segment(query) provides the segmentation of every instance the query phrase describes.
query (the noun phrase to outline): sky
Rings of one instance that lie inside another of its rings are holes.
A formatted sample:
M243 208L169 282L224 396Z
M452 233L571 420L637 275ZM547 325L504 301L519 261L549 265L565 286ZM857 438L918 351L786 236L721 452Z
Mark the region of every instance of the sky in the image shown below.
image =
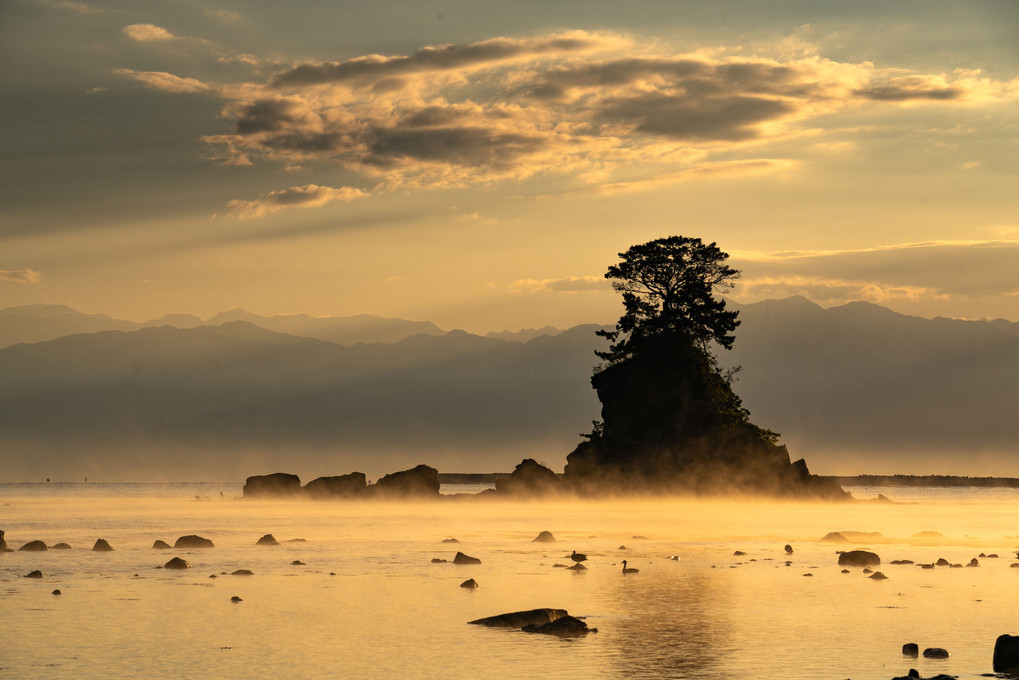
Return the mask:
M419 320L475 332L613 321L622 309L603 272L631 245L676 233L718 243L743 275L730 297L741 303L801 294L826 307L864 299L910 315L1019 319L1019 4L1013 0L820 2L800 0L557 2L474 0L359 2L297 0L290 2L5 0L0 15L0 307L47 303L139 321L183 311L206 317L237 306L256 313L342 316L365 313Z

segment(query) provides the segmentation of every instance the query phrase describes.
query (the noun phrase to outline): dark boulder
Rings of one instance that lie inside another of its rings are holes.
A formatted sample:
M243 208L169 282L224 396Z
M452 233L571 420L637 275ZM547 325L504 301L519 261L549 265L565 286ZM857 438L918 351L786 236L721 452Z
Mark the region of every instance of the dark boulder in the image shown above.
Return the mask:
M438 497L440 486L437 469L425 465L419 465L414 468L385 475L369 488L375 496L382 498L417 497Z
M170 545L164 541L160 540L156 540L153 544L152 549L165 550L171 549Z
M569 614L566 610L560 609L545 608L507 613L475 620L467 623L492 627L502 627L521 628L528 625L541 625L550 623Z
M935 563L935 566L951 566L951 564L947 559L943 558L939 558Z
M279 543L272 534L266 534L261 537L256 543L256 545L263 546L278 546Z
M902 652L903 656L918 657L919 653L919 648L917 643L907 643L902 646Z
M231 598L231 602L236 603L242 602L243 601L241 597L237 596L232 596Z
M524 632L554 635L562 637L579 637L591 633L597 633L597 628L589 628L585 622L573 616L565 615L551 622L542 624L531 624L521 627Z
M784 545L784 550L786 554L791 554L794 552L792 546L788 544Z
M367 491L367 479L365 474L360 472L353 472L345 475L322 477L310 481L304 488L306 494L311 498L318 499L341 498L352 498L364 496Z
M163 566L167 569L188 569L192 567L187 561L182 558L178 557L174 557Z
M533 495L546 495L559 492L561 485L558 475L550 469L529 458L517 465L512 473L496 480L496 490L501 494L506 494L522 496Z
M105 539L99 538L95 543L92 549L94 551L107 552L115 550L112 547Z
M174 545L174 549L200 549L213 548L214 546L213 542L209 539L195 535L186 535L178 538Z
M881 572L877 571L870 575L868 578L876 580L886 580L889 578Z
M537 542L548 543L555 542L556 540L552 533L548 531L541 531L531 542Z
M253 571L246 569L238 569L230 573L232 575L243 576L249 576L253 575Z
M994 646L993 657L993 670L997 673L1019 673L1019 636L1014 636L1007 634L1003 634L997 638Z
M49 550L47 546L43 541L39 540L33 540L23 545L18 551L44 551Z
M65 542L60 542L49 547L52 550L69 550L73 548L67 543Z
M474 565L482 563L480 559L475 557L469 556L461 552L457 552L453 560L453 564L464 565Z
M922 654L925 658L940 659L946 659L950 657L950 653L946 650L942 648L927 648L923 650Z
M40 570L34 570L25 575L25 578L38 578L40 579L44 576Z
M5 531L0 529L0 553L5 552L10 552L14 551L7 545L5 538Z
M475 589L479 587L479 585L475 579L471 578L461 583L460 586L462 588L471 589Z
M285 473L274 473L269 475L253 476L247 478L242 492L244 497L272 497L277 496L290 497L302 494L301 482L297 475Z
M430 563L447 563L448 561L449 560L438 558L432 558Z
M52 595L60 595L62 594L61 590L57 589L55 589L52 591Z
M841 553L838 559L839 566L855 566L859 567L876 566L881 564L880 557L875 553L863 550L854 550Z

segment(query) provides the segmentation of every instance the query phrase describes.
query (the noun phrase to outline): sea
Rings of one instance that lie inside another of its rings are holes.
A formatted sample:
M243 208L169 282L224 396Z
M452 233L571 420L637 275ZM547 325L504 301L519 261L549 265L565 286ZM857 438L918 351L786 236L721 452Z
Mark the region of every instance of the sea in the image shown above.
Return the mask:
M911 487L849 487L856 502L810 503L717 498L505 501L472 495L486 486L443 486L441 499L422 502L269 501L242 498L241 483L0 483L0 526L12 551L0 555L0 679L200 678L235 679L434 678L737 678L889 680L917 669L922 677L945 674L965 679L988 677L996 637L1019 632L1014 598L1019 591L1019 489ZM564 638L469 624L479 618L534 608L563 608L598 631L582 637ZM839 550L865 549L879 554L881 581L857 567L838 566ZM152 544L190 535L209 538L213 548L158 550ZM903 656L904 643L947 650L947 659ZM69 544L71 549L34 552L17 550L31 540ZM570 570L573 550L587 555L585 570ZM187 571L163 568L173 556L191 563ZM480 559L480 564L453 564L457 551ZM112 553L91 550L100 537L113 547ZM279 546L255 545L264 534L273 534ZM552 532L555 543L533 542L541 531ZM922 569L942 558L951 565ZM622 573L622 560L639 573ZM478 588L461 587L470 578Z

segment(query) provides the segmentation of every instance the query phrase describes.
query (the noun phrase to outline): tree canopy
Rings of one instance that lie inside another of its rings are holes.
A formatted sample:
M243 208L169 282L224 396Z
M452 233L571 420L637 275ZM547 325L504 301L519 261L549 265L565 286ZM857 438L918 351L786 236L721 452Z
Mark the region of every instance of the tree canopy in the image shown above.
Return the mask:
M671 236L631 247L619 255L623 260L607 269L605 277L612 280L613 288L622 294L625 311L613 331L598 332L613 343L608 352L598 352L599 356L613 364L633 356L648 342L666 336L679 336L707 353L711 341L729 350L734 340L733 332L739 324L736 311L727 311L725 300L715 296L716 291L732 288L740 273L726 264L728 254L720 250L715 243L705 244L698 238Z

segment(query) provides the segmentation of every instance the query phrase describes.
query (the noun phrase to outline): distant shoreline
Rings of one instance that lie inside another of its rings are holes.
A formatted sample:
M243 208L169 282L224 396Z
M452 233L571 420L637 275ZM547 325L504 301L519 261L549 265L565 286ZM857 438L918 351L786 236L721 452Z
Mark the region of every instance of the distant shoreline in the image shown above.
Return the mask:
M975 477L951 475L876 475L865 474L861 475L842 476L818 475L831 480L842 486L899 486L922 487L974 487L997 488L1019 488L1019 478L1009 477ZM509 476L509 473L438 473L440 484L495 484L498 480Z

